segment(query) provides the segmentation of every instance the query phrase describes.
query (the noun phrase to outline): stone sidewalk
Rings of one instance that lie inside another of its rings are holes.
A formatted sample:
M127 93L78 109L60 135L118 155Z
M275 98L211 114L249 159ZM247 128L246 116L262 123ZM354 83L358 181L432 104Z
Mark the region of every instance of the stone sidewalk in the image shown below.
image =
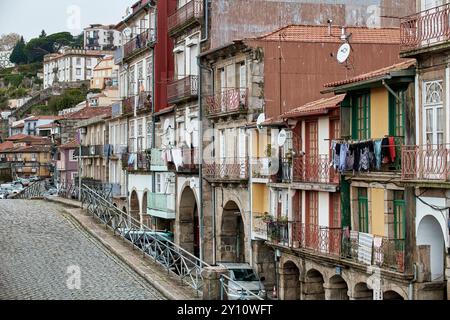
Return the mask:
M195 290L183 283L180 279L173 275L168 273L163 267L148 258L144 258L143 254L126 241L118 236L115 236L111 230L96 222L92 216L87 215L85 210L81 209L81 203L77 201L73 200L56 197L46 197L45 200L60 204L65 212L82 227L105 246L109 250L157 289L170 300L200 300L202 295L198 296Z

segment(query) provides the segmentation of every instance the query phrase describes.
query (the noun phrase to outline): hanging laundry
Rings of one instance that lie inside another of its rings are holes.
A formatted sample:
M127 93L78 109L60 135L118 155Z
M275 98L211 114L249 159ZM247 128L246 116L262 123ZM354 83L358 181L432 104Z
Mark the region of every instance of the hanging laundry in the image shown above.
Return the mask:
M385 164L389 163L391 162L389 150L388 151L389 144L389 140L388 138L384 138L382 139L381 150L382 163Z
M340 153L339 170L340 172L344 172L346 168L346 161L348 146L348 144L342 144L340 147Z
M359 168L359 171L368 171L370 168L369 149L369 147L367 146L363 146L360 150Z
M354 147L354 159L353 170L355 171L359 171L360 162L361 150L361 143L358 143L353 145Z
M182 152L180 148L175 148L177 149L172 149L172 152L173 162L175 166L176 170L183 165L183 161Z
M394 137L390 137L388 138L389 142L389 151L391 162L395 162L396 158L395 141Z
M332 164L335 170L336 170L339 168L340 158L340 154L341 144L340 144L336 142L332 142L332 156L333 154L332 160Z
M382 144L382 140L377 140L374 142L374 146L375 164L375 168L378 170L382 169L381 168L382 158L381 149Z
M350 144L347 152L346 163L345 169L348 170L353 170L354 162L354 146Z

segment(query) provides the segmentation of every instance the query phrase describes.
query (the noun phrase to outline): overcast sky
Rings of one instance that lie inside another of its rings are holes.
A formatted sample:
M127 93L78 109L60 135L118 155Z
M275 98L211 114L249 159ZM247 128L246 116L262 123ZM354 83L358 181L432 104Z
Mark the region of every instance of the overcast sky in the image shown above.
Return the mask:
M137 0L0 0L0 35L6 33L15 32L24 36L26 40L38 36L43 29L49 34L62 31L68 31L73 34L77 34L81 33L82 29L90 24L98 23L103 24L115 24L119 22L124 15L127 7L131 6Z

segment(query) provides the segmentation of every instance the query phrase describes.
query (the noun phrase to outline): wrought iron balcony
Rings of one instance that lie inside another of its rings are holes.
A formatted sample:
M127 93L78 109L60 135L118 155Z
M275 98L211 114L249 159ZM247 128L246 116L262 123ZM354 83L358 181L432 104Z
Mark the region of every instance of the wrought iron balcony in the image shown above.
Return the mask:
M166 157L170 152L169 150L165 150L154 148L151 151L151 170L154 171L167 171L168 169L168 160Z
M210 159L205 159L205 163L203 165L203 174L206 179L219 181L230 182L235 182L248 180L248 157L235 158L231 157L232 158Z
M293 170L293 182L310 183L314 183L339 184L339 176L332 168L329 157L328 155L316 155L312 156L304 155L300 155L298 156L294 156L292 160Z
M102 145L92 145L88 146L81 146L81 157L92 157L103 156L104 154L104 146ZM75 148L74 156L78 156L79 154L79 148L77 148L76 150Z
M175 210L175 194L167 194L153 193L149 193L147 201L148 205L149 214L153 216L162 218L167 219L176 219Z
M450 147L449 143L444 145L433 145L411 146L402 146L402 179L405 180L446 182L450 181Z
M147 91L142 91L137 95L132 95L122 100L122 114L126 115L130 115L135 113L138 114L152 111L152 97L151 92Z
M151 156L149 152L147 151L139 151L141 152L127 153L123 153L122 156L122 168L127 170L130 172L138 171L143 172L149 172L151 168Z
M203 16L203 0L191 0L181 7L174 13L168 17L168 26L169 34L172 36L183 30L183 29L200 20Z
M252 215L252 237L257 239L268 240L267 231L268 227L266 221L264 220L265 216L265 215L261 213L253 212Z
M154 29L148 29L136 36L126 43L123 48L123 59L127 59L144 50L156 42L156 35Z
M359 252L360 248L366 244L358 242L362 234L357 232L351 232L338 227L334 228L297 222L279 221L271 221L267 223L267 237L268 241L274 244L290 248L327 256L333 257L342 261L348 260L357 263L375 265L385 269L400 272L404 272L405 268L405 240L380 237L379 246L373 241L364 251L370 253L369 258L363 261ZM373 237L373 235L364 234L363 235Z
M450 11L450 4L447 4L436 7L408 16L401 19L400 27L401 43L401 51L404 52L427 48L438 45L441 45L449 41L450 37L449 19Z
M253 178L260 179L270 179L271 182L292 182L292 160L287 158L271 157L262 157L260 158L252 158L252 172Z
M189 75L181 79L170 81L167 88L168 100L169 103L175 103L192 98L198 96L198 76Z
M244 113L248 112L248 90L245 88L234 88L230 89L226 89L220 93L213 95L205 97L205 101L207 109L208 116L212 118L213 117L219 117L225 115Z
M135 101L136 97L133 95L134 96L130 96L122 100L122 111L124 115L134 114L135 106Z

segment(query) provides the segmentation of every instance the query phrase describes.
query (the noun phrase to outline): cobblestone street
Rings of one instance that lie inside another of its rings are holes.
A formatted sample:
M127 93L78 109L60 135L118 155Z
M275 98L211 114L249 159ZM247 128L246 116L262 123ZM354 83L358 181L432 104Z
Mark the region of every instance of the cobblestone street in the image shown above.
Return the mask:
M10 200L0 200L0 299L38 300L43 299L82 300L88 299L103 300L145 300L166 299L163 295L126 265L109 252L85 231L64 214L58 205L42 201ZM81 289L70 290L66 284L70 276L67 269L71 266L78 266L81 271Z

